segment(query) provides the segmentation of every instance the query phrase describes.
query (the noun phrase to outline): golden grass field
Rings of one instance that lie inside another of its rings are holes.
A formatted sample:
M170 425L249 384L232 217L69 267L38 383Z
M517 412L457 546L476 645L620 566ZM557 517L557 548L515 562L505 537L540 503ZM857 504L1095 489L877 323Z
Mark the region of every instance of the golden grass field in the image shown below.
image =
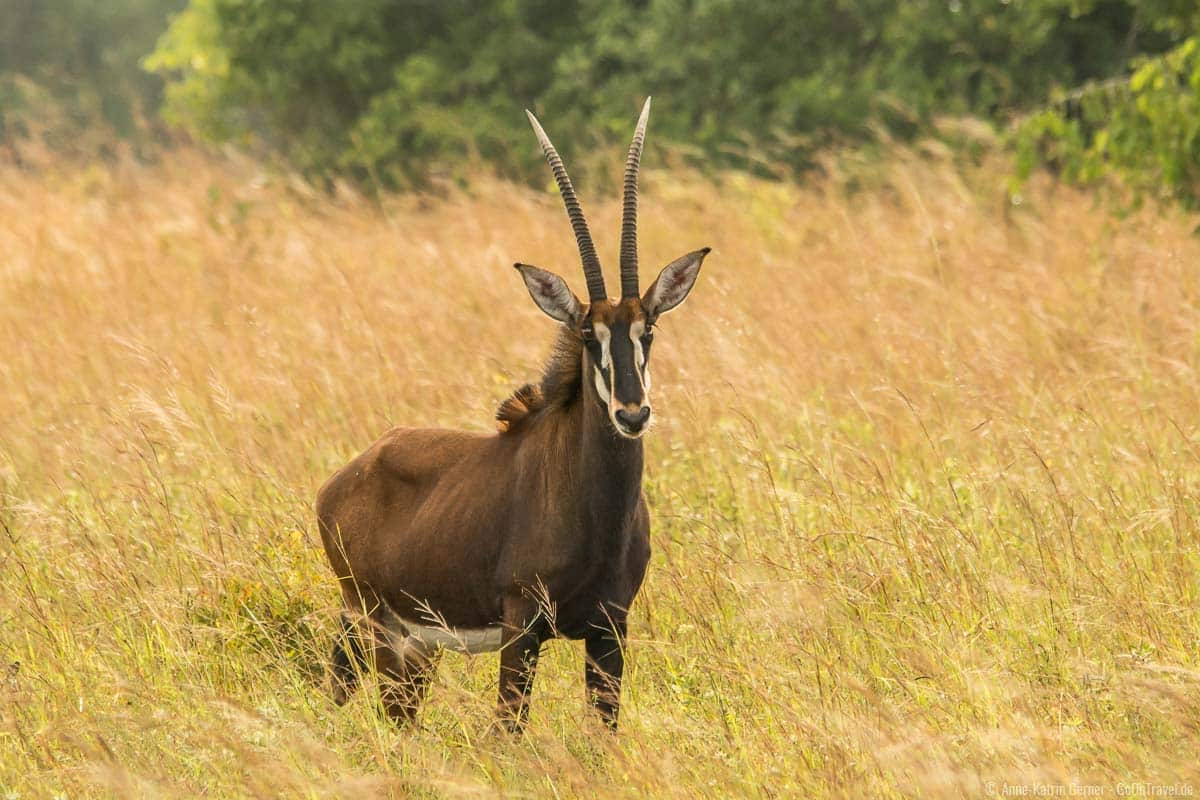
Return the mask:
M369 690L342 709L330 702L324 671L339 599L317 538L311 505L319 484L392 424L490 428L496 404L537 372L555 334L509 265L516 259L554 268L582 289L577 254L557 196L493 181L428 197L327 196L247 161L181 151L156 165L0 171L0 797L461 797L988 797L1036 786L1196 792L1200 743L1200 246L1192 219L1158 209L1119 219L1091 196L1039 181L1017 206L1004 202L1002 165L967 169L899 153L852 192L836 170L803 186L647 173L642 218L643 283L675 255L708 244L714 248L689 302L662 321L654 356L657 428L648 436L645 486L653 516L653 562L631 619L630 665L620 735L604 736L585 713L580 645L548 644L537 678L530 731L518 742L490 732L497 659L447 655L418 727L400 731L382 718ZM580 186L614 282L619 200L597 198Z

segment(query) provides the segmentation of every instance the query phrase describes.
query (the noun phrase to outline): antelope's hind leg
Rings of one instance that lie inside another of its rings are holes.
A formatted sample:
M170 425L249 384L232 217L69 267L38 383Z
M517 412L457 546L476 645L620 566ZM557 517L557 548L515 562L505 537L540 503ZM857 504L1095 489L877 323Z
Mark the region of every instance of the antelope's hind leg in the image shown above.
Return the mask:
M407 634L405 630L391 631L378 614L356 622L343 614L343 635L334 644L332 676L334 700L340 705L345 703L357 687L362 673L373 667L378 678L381 702L387 715L398 723L405 724L414 720L436 669L440 654L438 650Z
M368 667L362 642L357 627L344 612L340 617L341 629L334 641L331 659L331 689L334 701L339 706L344 705L350 698L358 687L361 674Z

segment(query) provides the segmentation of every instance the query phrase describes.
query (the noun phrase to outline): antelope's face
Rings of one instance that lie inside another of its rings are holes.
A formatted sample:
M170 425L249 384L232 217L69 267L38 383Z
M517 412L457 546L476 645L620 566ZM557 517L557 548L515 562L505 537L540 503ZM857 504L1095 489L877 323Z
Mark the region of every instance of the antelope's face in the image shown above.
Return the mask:
M574 328L583 342L583 365L584 379L595 399L604 407L616 433L631 440L641 437L649 427L651 418L649 357L654 336L653 327L659 315L679 305L694 286L702 261L710 250L706 248L687 255L668 265L643 297L627 297L620 300L597 300L584 307L558 275L527 265L517 265L535 302L549 316Z
M640 115L626 162L623 186L620 258L621 299L614 302L607 297L601 265L584 215L562 160L537 119L530 112L526 112L556 180L577 241L591 302L585 308L558 275L534 266L516 264L535 303L549 316L571 327L582 339L584 382L604 408L616 432L624 438L637 439L647 430L651 418L649 360L653 326L659 316L680 304L691 291L708 248L694 251L668 264L644 295L639 296L638 250L637 245L638 173L650 109L648 97Z
M650 401L650 379L648 361L653 334L647 315L638 299L627 299L618 303L602 302L591 305L580 326L580 333L586 354L584 365L585 376L590 378L596 397L605 407L617 433L628 438L638 438L648 429L652 412Z

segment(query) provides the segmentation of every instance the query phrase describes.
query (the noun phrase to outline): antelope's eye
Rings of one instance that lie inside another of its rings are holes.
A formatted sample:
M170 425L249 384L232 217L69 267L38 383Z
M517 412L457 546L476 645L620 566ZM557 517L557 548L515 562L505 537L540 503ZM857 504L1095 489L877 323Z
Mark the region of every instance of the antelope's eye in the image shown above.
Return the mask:
M586 320L581 327L581 336L586 341L592 341L595 337L595 332L591 322Z

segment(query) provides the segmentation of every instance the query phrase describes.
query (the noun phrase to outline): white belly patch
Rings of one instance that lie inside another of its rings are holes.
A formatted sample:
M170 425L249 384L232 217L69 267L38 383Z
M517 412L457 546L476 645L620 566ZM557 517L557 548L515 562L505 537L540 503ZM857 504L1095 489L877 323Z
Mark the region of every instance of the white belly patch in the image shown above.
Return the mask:
M409 637L417 640L426 647L435 649L439 648L455 652L474 654L493 652L501 649L503 630L500 626L474 629L431 627L402 620L402 623L409 633Z
M477 654L497 651L501 649L503 641L503 628L499 626L480 628L458 628L421 624L400 617L392 613L389 617L387 626L393 640L393 647L399 650L414 646L427 653L440 649L467 654Z

